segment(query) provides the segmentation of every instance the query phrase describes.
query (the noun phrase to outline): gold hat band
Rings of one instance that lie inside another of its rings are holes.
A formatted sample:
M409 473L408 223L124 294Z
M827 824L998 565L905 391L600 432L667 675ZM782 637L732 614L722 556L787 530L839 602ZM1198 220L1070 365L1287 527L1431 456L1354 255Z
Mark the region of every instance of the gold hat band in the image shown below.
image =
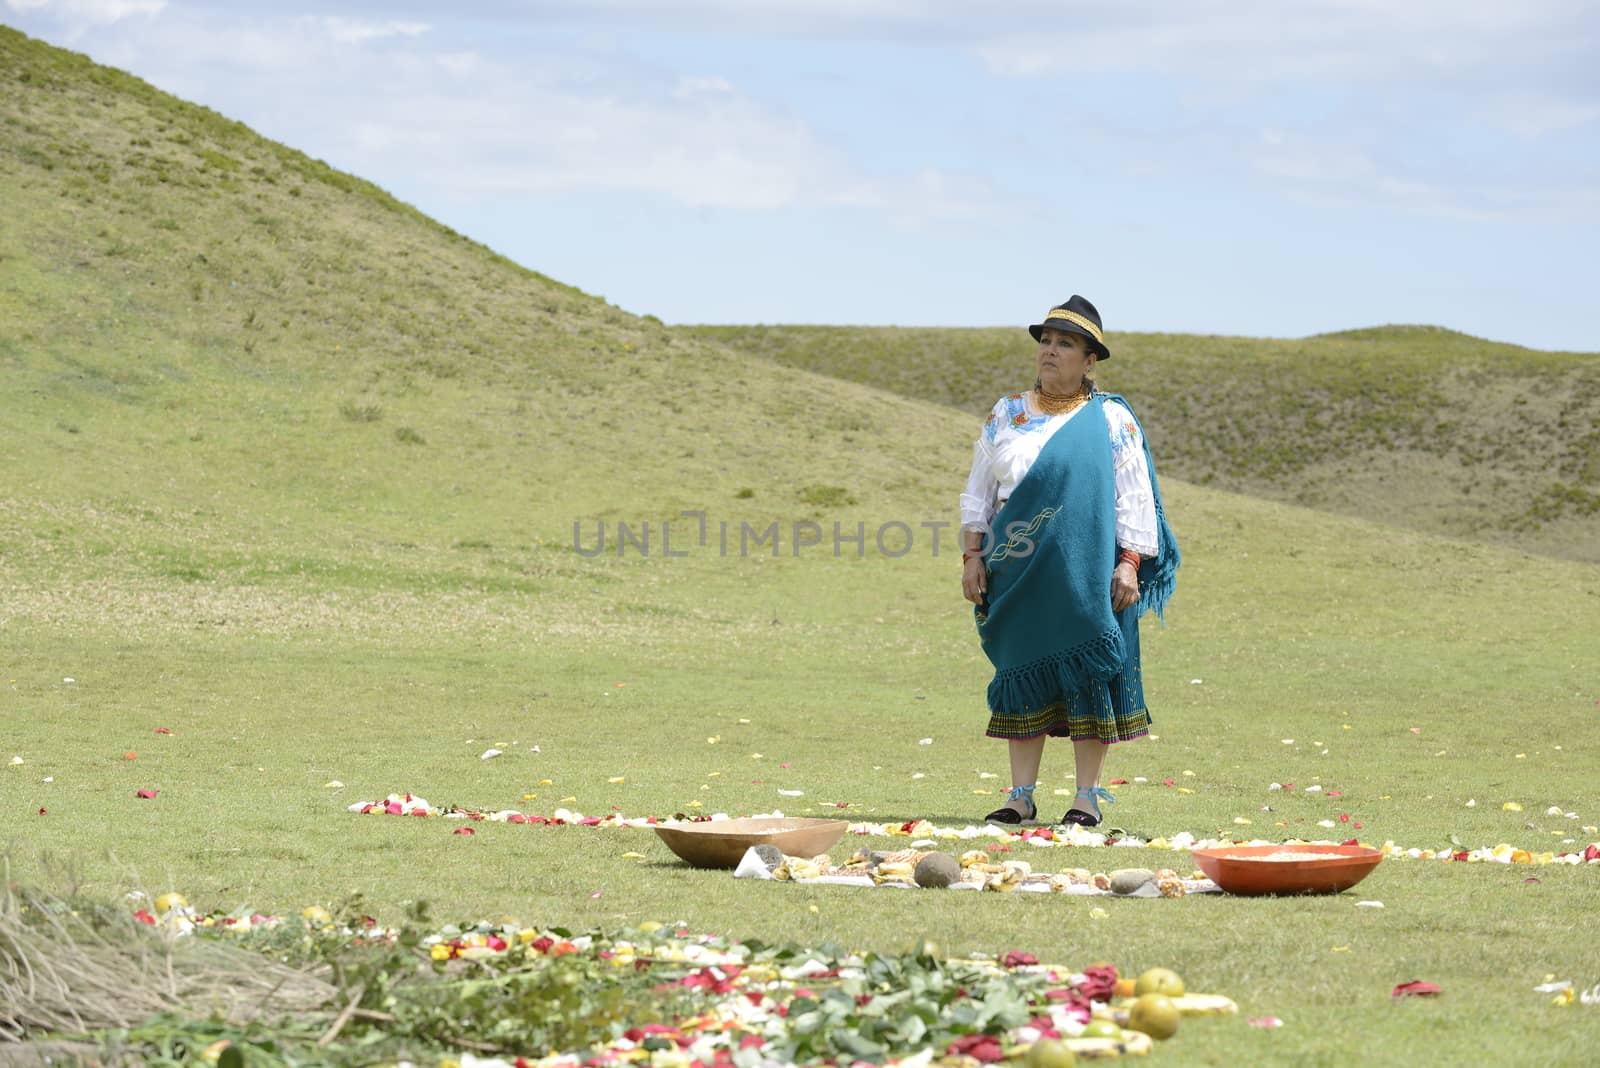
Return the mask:
M1051 309L1046 318L1046 323L1053 319L1061 319L1069 321L1085 329L1097 342L1104 344L1101 329L1090 320L1083 316L1069 310L1061 308Z

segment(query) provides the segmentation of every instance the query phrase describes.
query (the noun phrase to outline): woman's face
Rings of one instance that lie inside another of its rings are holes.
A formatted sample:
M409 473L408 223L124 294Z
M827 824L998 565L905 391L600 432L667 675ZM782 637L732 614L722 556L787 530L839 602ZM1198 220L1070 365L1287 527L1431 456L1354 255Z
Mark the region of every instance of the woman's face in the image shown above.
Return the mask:
M1093 367L1094 357L1088 348L1086 339L1078 333L1045 327L1041 331L1037 354L1038 377L1043 387L1052 394L1070 392L1080 387L1087 372Z

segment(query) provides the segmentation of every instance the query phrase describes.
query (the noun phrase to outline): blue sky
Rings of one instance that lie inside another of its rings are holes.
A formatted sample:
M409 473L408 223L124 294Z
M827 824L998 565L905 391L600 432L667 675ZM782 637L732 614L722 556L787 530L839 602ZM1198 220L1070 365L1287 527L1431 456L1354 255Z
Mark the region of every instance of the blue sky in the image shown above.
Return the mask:
M1006 0L910 3L894 0L632 0L216 2L169 0L0 0L5 23L129 72L360 176L529 267L666 322L1022 325L1073 292L1097 302L1108 329L1288 337L1387 323L1428 323L1537 348L1600 351L1595 292L1600 222L1600 3L1564 0L1123 0L1122 4Z

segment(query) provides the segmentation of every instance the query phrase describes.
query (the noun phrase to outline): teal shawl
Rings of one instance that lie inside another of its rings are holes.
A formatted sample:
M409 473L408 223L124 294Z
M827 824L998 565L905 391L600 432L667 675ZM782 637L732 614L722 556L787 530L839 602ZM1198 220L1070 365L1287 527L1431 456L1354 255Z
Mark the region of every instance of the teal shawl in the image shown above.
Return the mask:
M1157 516L1159 554L1144 560L1139 571L1140 602L1119 615L1111 610L1110 581L1116 563L1115 490L1112 448L1101 401L1111 398L1133 410L1119 395L1095 393L1081 411L1051 437L994 519L985 558L989 572L986 602L974 610L981 642L996 671L987 693L990 710L997 715L1027 715L1063 699L1095 681L1109 680L1124 670L1129 644L1124 627L1137 627L1138 616L1153 609L1160 617L1173 591L1180 554L1166 519L1148 443L1144 445Z

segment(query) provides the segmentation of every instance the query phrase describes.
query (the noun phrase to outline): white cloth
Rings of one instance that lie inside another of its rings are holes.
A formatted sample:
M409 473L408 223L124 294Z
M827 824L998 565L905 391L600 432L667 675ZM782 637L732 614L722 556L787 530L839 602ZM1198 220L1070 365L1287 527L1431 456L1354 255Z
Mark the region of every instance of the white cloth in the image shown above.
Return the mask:
M1063 415L1047 416L1037 408L1033 393L1003 396L994 406L975 443L972 468L960 502L962 530L988 531L999 506L1026 474L1051 436L1086 408L1081 407ZM1117 544L1145 556L1157 556L1158 540L1154 500L1141 432L1127 407L1108 398L1101 403L1113 452L1115 480Z

